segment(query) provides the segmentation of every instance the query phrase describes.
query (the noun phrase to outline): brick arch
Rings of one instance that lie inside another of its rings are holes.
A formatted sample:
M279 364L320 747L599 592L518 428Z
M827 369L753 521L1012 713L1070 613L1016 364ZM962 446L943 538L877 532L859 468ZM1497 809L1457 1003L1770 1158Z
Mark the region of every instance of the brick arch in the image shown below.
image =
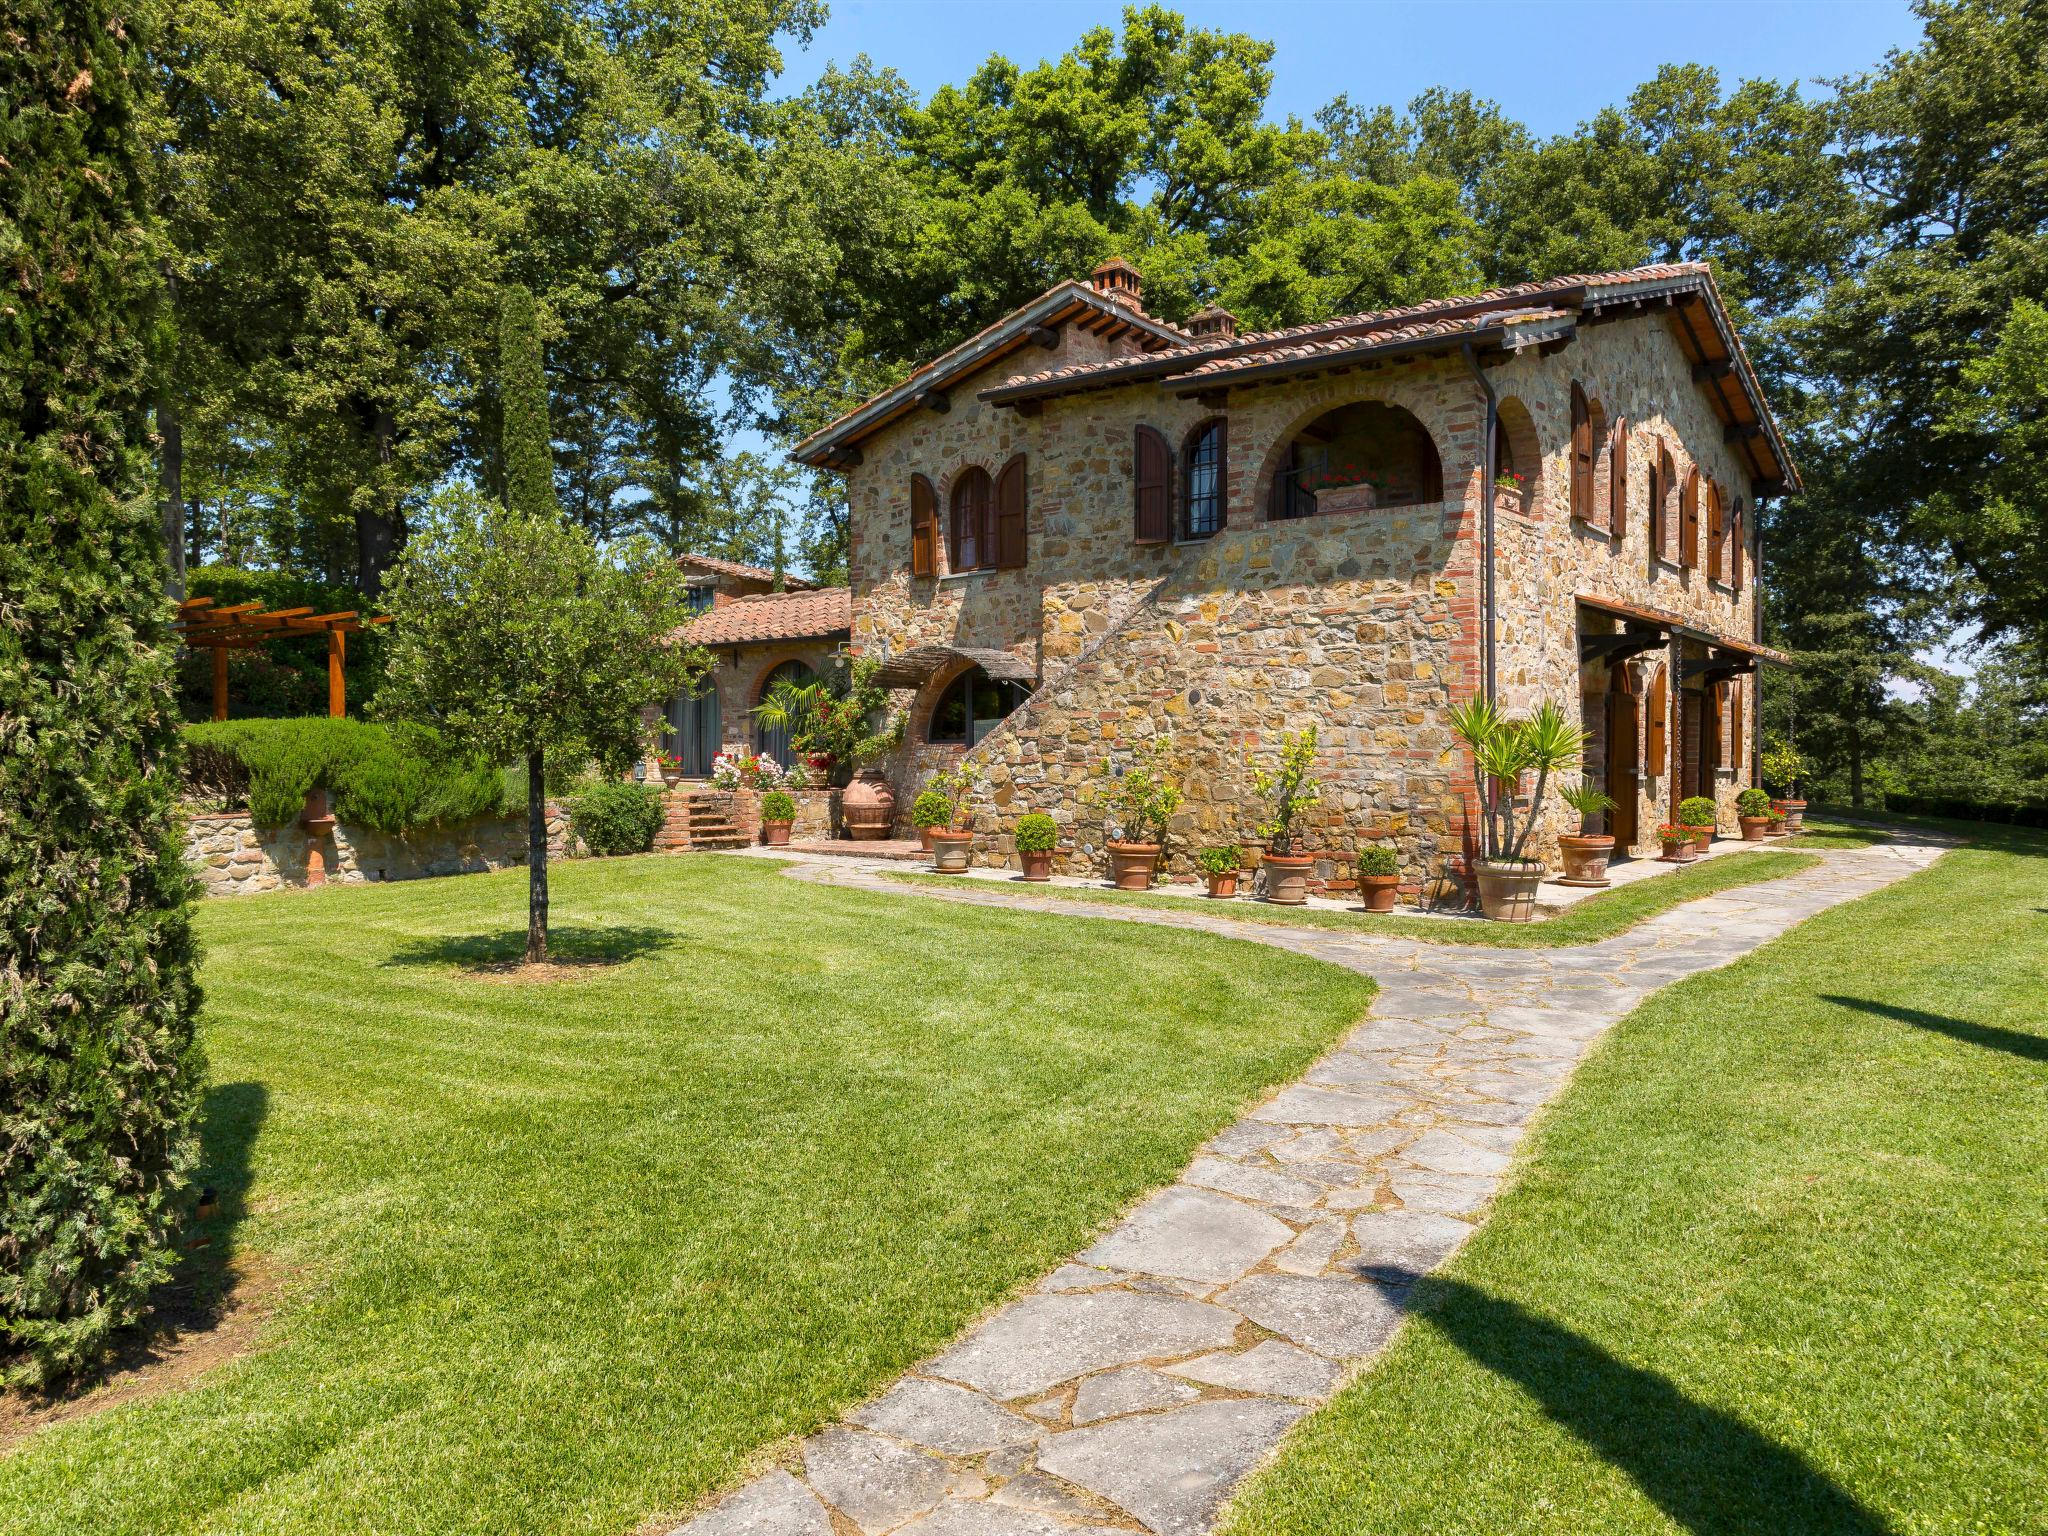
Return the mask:
M1454 440L1446 409L1437 400L1405 398L1400 390L1387 384L1360 381L1347 388L1333 389L1313 404L1301 408L1270 435L1258 453L1256 475L1250 482L1249 510L1257 523L1270 521L1274 479L1288 463L1291 446L1298 435L1325 415L1352 405L1378 404L1403 411L1420 425L1437 457L1440 476L1444 479L1444 500L1451 496L1445 466L1445 444ZM1229 498L1232 505L1245 504L1234 494ZM1234 456L1250 445L1233 445Z
M1543 505L1543 465L1542 448L1532 415L1520 398L1511 394L1503 394L1498 398L1495 452L1496 499L1526 514L1535 514ZM1504 491L1500 477L1509 467L1522 476L1523 488L1518 496Z
M956 658L936 671L924 682L913 696L908 713L907 739L914 745L926 746L931 718L939 700L955 681L973 669L976 663L964 658Z
M806 652L793 648L772 652L758 665L749 682L745 701L748 714L763 700L770 677L777 668L792 661L801 664L815 676L822 675L820 669Z

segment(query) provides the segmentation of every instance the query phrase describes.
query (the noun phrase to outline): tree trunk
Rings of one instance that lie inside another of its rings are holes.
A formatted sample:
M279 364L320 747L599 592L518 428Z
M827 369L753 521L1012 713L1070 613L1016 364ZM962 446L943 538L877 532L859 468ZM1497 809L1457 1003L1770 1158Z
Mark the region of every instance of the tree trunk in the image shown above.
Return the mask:
M1863 756L1861 735L1853 732L1850 739L1850 781L1852 806L1860 810L1864 805L1863 770Z
M534 750L527 757L529 857L529 925L525 959L529 964L546 960L548 913L546 800L543 755Z
M167 565L166 592L175 601L182 601L186 595L186 509L182 492L182 423L177 405L166 388L158 397L156 413L158 435L160 439L159 460L160 509Z
M390 482L397 424L388 410L376 410L372 418L371 427L378 468L377 505L359 509L355 516L357 551L357 585L368 599L380 595L383 576L403 543L405 530L395 487Z

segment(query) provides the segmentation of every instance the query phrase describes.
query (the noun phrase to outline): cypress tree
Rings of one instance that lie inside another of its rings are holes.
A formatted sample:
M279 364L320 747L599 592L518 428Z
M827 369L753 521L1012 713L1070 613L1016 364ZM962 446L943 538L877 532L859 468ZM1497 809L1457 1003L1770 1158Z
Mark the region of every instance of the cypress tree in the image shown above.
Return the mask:
M506 288L501 297L499 342L503 449L506 473L506 503L512 510L531 516L557 516L559 508L555 493L552 442L536 302L530 289L515 284Z
M136 112L146 78L132 14L108 0L13 0L0 63L0 335L0 1380L36 1385L92 1360L112 1330L134 1319L171 1263L170 1243L196 1150L193 1125L199 1090L189 879L174 826L178 742L162 534L147 492L143 428L152 271Z

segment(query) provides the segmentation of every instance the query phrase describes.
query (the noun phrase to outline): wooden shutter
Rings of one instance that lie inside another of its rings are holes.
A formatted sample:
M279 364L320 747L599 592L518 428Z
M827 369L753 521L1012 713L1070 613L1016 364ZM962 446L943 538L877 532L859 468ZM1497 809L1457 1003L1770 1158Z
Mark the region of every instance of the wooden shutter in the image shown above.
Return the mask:
M1587 522L1592 521L1594 494L1594 448L1592 424L1588 404L1582 387L1574 380L1570 390L1570 512L1574 519Z
M1646 771L1653 775L1663 775L1667 770L1666 758L1669 748L1669 690L1667 684L1667 667L1660 664L1652 679L1646 700L1647 714L1647 728L1645 748Z
M1628 420L1624 417L1617 420L1613 429L1610 454L1609 491L1609 531L1617 541L1626 535L1629 474L1628 458L1629 428Z
M1746 773L1749 757L1745 743L1743 713L1745 686L1741 678L1730 680L1730 707L1729 712L1730 734L1730 765L1735 771L1739 782Z
M1699 474L1696 466L1688 469L1681 494L1679 535L1680 541L1680 564L1690 569L1698 565L1699 521Z
M1668 558L1667 541L1667 499L1670 489L1671 463L1668 451L1659 446L1651 463L1648 481L1649 503L1649 542L1653 557L1660 560Z
M1745 578L1746 540L1746 507L1739 499L1733 507L1731 517L1731 583L1738 592L1743 586Z
M1006 569L1022 568L1027 562L1026 500L1026 459L1022 453L1014 456L1004 465L995 482L995 529L996 567Z
M1710 580L1720 580L1724 574L1724 542L1726 534L1726 521L1720 489L1716 482L1709 480L1707 487L1707 567Z
M1170 542L1172 529L1171 489L1173 454L1164 436L1149 426L1136 427L1134 453L1134 539L1142 545Z
M912 538L911 573L914 577L928 577L935 574L936 513L936 496L931 482L921 474L911 476L911 534Z

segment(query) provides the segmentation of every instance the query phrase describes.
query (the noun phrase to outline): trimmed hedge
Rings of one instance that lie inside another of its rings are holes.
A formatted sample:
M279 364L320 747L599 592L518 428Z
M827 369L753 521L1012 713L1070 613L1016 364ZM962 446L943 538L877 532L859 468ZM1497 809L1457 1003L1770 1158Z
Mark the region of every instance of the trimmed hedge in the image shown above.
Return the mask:
M2038 804L1985 802L1949 797L1889 793L1885 798L1887 809L1910 815L2048 829L2048 805Z
M245 802L253 820L262 825L282 825L297 819L309 789L331 790L336 817L394 836L418 827L524 810L524 799L497 765L452 756L435 732L421 726L384 726L345 718L311 717L297 719L212 722L185 727L188 785L199 794L230 803Z
M651 786L623 781L595 781L567 797L566 804L577 834L593 854L605 856L648 852L664 818L663 792Z

